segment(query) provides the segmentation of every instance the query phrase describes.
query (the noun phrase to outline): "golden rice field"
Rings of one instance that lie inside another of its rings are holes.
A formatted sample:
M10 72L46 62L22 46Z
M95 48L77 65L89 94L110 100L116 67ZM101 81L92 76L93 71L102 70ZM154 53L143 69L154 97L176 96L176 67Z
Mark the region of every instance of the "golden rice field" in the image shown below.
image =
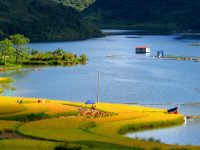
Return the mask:
M2 115L14 113L22 111L26 109L27 108L22 105L19 105L19 104L11 100L11 97L10 99L8 98L5 99L4 97L1 97L0 102L0 109L1 107L0 111L0 115Z
M59 143L46 141L34 140L29 140L13 139L15 140L11 139L7 139L9 140L1 140L0 143L0 149L3 150L54 150L54 147Z
M42 104L48 108L49 109L45 111L45 114L52 115L66 113L72 112L76 112L77 110L77 108L66 105L65 105L52 101L51 103L47 102L48 103L44 103Z
M6 132L6 130L12 131L17 129L17 128L21 123L20 122L12 121L8 121L0 120L0 132L1 134Z
M48 141L49 140L54 141L74 143L75 142L81 141L86 143L90 141L97 142L102 142L110 144L117 144L117 145L135 148L151 149L155 148L166 149L181 149L185 148L192 149L200 149L200 146L185 146L171 145L159 143L151 142L144 141L121 136L118 132L124 132L129 129L134 128L143 127L160 126L170 124L182 123L183 119L183 116L179 114L168 114L167 110L150 108L135 106L116 104L96 103L97 109L102 110L108 112L112 112L113 116L101 117L75 116L45 119L37 121L33 121L26 123L22 123L18 121L0 121L0 130L2 131L6 128L12 129L19 133L23 134L23 135L38 139L43 139L43 141L37 140L21 140L21 142L16 139L15 142L16 147L15 148L11 140L0 140L0 147L7 149L39 149L54 149L51 147L55 147L57 143ZM3 101L6 101L7 106L9 110L1 113L0 118L11 116L26 115L32 113L40 113L42 112L51 116L60 114L73 112L77 112L79 108L74 106L91 107L91 105L87 105L83 103L68 102L62 101L41 100L46 102L44 103L37 103L37 99L29 98L19 98L1 97L0 106L3 105ZM20 104L15 101L19 99L22 99L24 103ZM13 112L11 110L17 110ZM7 113L10 111L12 113ZM90 149L86 147L85 149Z

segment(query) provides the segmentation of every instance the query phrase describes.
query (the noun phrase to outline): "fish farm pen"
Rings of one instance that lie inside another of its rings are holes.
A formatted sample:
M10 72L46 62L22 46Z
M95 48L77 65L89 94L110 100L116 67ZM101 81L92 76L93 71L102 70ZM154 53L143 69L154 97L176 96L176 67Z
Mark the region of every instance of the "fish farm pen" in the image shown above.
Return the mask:
M194 60L196 62L200 62L200 56L195 56L193 57L183 56L171 55L167 54L169 55L165 55L160 58L168 58L170 60ZM158 57L156 56L151 56L151 55L148 57Z

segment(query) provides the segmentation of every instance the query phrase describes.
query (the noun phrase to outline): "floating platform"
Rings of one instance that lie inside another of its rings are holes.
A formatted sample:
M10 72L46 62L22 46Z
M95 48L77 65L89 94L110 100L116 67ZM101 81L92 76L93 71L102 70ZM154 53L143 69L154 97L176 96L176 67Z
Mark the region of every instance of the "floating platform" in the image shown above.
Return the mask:
M193 60L195 62L200 62L200 57L196 57L198 56L194 57L196 56L192 57L181 56L173 55L166 55L162 56L159 56L159 58L167 58L169 60ZM151 55L149 56L147 57L156 57L158 56Z

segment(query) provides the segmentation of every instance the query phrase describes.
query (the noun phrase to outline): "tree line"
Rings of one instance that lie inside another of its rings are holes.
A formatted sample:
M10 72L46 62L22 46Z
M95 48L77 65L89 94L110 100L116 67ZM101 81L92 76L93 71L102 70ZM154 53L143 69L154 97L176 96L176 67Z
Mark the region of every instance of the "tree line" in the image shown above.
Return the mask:
M66 52L60 48L59 48L54 51L44 52L45 51L40 52L37 50L31 49L27 46L30 40L26 37L24 35L18 34L14 34L16 35L10 35L9 39L7 38L1 41L0 42L0 56L1 56L0 60L0 64L2 64L5 66L13 66L14 63L15 65L22 64L30 64L57 65L64 65L81 64L85 64L88 59L85 54L81 54L79 59L77 55L70 53Z
M99 29L90 23L86 20L82 13L73 8L69 6L64 5L64 1L60 2L53 0L27 0L23 1L17 0L0 0L0 40L7 38L11 35L17 34L18 33L23 35L27 37L32 40L49 40L47 39L56 40L60 39L71 40L82 39L94 37L102 37L103 35Z

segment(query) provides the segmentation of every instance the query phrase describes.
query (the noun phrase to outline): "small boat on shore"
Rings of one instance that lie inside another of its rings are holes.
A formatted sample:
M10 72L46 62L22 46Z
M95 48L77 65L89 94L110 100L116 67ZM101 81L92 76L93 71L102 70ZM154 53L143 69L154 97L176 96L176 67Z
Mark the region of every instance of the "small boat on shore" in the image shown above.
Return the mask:
M175 107L168 109L168 113L173 114L178 114L178 107Z

